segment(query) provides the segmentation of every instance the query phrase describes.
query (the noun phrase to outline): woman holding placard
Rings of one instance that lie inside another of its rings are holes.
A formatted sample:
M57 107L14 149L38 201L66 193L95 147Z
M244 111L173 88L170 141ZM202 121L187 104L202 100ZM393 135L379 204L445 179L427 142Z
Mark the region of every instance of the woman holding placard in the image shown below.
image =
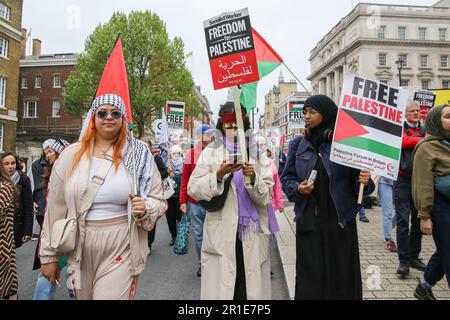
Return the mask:
M360 183L364 184L364 194L370 194L374 189L374 185L370 178L370 172L357 170L334 163L330 161L331 143L338 110L336 105L329 97L322 95L315 95L306 100L303 111L306 124L305 135L296 138L290 143L286 166L281 177L283 189L290 201L295 203L296 225L296 282L295 299L342 299L353 300L362 299L362 287L356 222L355 218L361 207L357 202Z

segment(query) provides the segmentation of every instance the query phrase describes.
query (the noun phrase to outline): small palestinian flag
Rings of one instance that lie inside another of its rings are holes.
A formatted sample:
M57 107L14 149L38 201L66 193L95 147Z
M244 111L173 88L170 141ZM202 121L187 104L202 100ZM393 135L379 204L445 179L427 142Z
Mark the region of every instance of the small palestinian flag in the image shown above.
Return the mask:
M166 113L171 115L178 116L184 116L184 104L172 102L167 102L166 107Z
M400 154L399 141L401 141L403 129L402 125L396 124L370 115L341 108L340 107L333 140L336 143L354 148L366 150L397 161L400 159Z
M304 102L300 102L290 101L289 104L289 111L292 112L301 112L303 109Z

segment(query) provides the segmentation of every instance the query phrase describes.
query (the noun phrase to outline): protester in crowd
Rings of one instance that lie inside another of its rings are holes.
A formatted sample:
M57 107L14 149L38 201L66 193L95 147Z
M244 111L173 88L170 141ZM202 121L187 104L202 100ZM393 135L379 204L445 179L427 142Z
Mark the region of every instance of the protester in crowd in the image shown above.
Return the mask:
M166 216L168 225L172 238L169 244L170 246L174 245L177 233L176 222L181 220L181 216L182 212L180 209L179 201L180 195L180 188L182 176L183 163L182 152L181 147L177 145L173 145L170 149L169 155L169 159L167 169L169 175L175 182L175 188L174 186L175 193L167 200L169 207Z
M393 180L384 177L380 177L378 184L378 191L381 203L382 213L383 228L384 238L386 242L386 247L389 251L393 252L397 252L397 246L393 238L393 228L395 224L394 218L395 212L393 201Z
M208 124L202 124L195 129L195 137L198 141L195 147L189 149L186 153L185 160L182 172L182 177L180 191L180 209L182 213L188 213L190 218L191 226L193 232L197 256L200 265L201 261L201 251L203 236L203 227L205 219L206 211L198 202L187 194L187 188L191 175L195 168L199 157L204 148L214 139L213 130ZM201 277L201 264L197 271L197 276Z
M422 300L436 300L432 292L432 287L445 276L450 290L450 172L450 106L436 106L431 109L426 120L426 131L429 135L417 145L413 155L414 165L412 180L413 185L413 196L420 220L420 227L423 234L432 235L437 249L428 262L423 276L414 293L415 298Z
M1 156L5 168L16 188L19 198L17 202L18 204L15 211L14 218L14 236L16 249L20 247L25 243L31 240L33 224L33 202L30 179L24 174L17 156L12 153L6 153Z
M286 166L281 177L283 189L289 200L295 203L296 235L296 276L295 299L328 300L332 299L355 300L362 299L362 286L356 221L355 218L361 207L357 202L360 183L364 184L364 194L371 194L375 188L368 171L361 171L337 164L330 161L331 142L338 109L336 105L329 97L322 95L315 95L306 100L303 111L307 128L304 136L297 137L290 143ZM308 180L313 169L318 172L314 183Z
M17 288L18 290L16 263L16 251L14 241L14 217L16 202L15 196L16 194L16 190L14 184L11 180L10 175L5 169L3 165L0 165L0 235L1 239L0 244L0 300L17 300Z
M44 178L43 178L46 166L47 166L46 153L45 153L49 146L53 144L55 140L53 139L49 139L43 142L42 147L43 151L41 156L31 164L30 168L27 174L31 182L31 188L33 197L34 215L35 220L37 223L37 227L33 226L33 234L39 236L42 227L44 214L46 203L46 191L44 187ZM36 269L40 269L40 264L37 260L39 266L36 267Z
M162 181L168 177L168 175L167 168L163 160L160 155L153 151L151 139L148 137L144 137L140 140L147 144L148 148L152 152L154 161L156 165L161 176ZM151 253L152 249L152 245L155 239L157 222L155 222L155 226L154 227L148 234L148 240L149 254Z
M45 148L46 160L46 165L42 176L43 180L43 185L45 192L45 198L47 197L48 191L49 178L50 178L53 166L61 153L69 144L68 142L62 139L51 139L52 143ZM54 300L55 298L56 285L51 283L40 273L37 280L33 296L33 300ZM59 259L59 270L62 270L67 264L67 257L62 255ZM35 254L35 260L33 270L40 269L41 265L38 255L38 247ZM72 290L68 287L68 295L69 299L74 299L74 295Z
M244 111L236 116L234 102L228 102L220 107L217 129L222 133L215 138L219 141L203 149L188 184L188 195L197 200L202 200L202 205L208 207L204 224L201 257L202 272L201 283L201 299L243 300L250 299L271 299L271 287L269 249L269 236L276 231L274 228L275 216L271 206L271 190L274 184L270 165L264 153L258 156L256 143L250 137L245 140L249 153L249 160L243 159L240 145L237 140L237 116L242 117L245 131L249 132L250 128L249 121Z
M394 184L394 202L396 219L397 249L399 260L399 266L396 273L404 277L409 275L410 266L423 272L425 269L425 265L419 257L421 249L422 234L420 230L420 221L417 214L417 210L413 202L411 177L413 169L412 153L417 144L424 138L425 131L420 122L420 106L416 103L409 103L406 110L406 118L402 140L402 147L398 179Z
M283 171L286 163L287 157L283 150L280 147L278 162L279 160L278 169L278 173L281 178L281 176Z
M274 183L272 197L272 207L274 211L283 212L284 210L284 204L280 178L274 161L271 157L272 153L267 147L267 143L265 137L257 136L256 140L259 150L261 153L265 152L269 161L272 173L274 179Z
M85 120L80 137L80 142L67 147L53 167L48 195L48 203L40 248L41 272L54 285L58 279L58 250L52 248L50 241L53 227L56 221L67 217L67 212L78 212L78 238L75 248L68 252L68 263L72 272L70 281L77 299L102 299L106 300L125 299L134 299L139 274L144 270L148 254L148 231L152 229L157 219L164 214L166 202L162 197L162 187L161 178L148 147L142 142L131 137L128 132L125 117L125 105L121 97L115 94L104 94L94 100Z

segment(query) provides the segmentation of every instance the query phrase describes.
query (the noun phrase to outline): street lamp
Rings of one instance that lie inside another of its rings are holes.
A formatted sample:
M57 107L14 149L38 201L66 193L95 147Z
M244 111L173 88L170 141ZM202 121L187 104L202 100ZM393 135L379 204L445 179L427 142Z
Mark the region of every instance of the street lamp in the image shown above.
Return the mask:
M401 73L401 71L403 67L403 60L400 59L395 62L397 64L397 68L399 72L399 86L403 85L402 84Z

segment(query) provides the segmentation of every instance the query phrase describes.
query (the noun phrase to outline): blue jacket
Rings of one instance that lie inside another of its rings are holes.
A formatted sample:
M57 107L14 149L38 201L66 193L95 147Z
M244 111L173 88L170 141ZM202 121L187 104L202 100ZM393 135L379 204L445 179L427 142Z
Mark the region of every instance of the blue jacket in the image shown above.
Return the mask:
M319 147L319 152L330 181L330 190L337 212L339 223L344 226L355 217L361 208L357 203L359 188L359 170L337 164L330 161L331 142L326 143ZM286 165L281 177L282 187L290 202L295 202L295 215L297 220L304 211L309 196L302 195L297 192L298 185L305 180L307 180L316 163L318 154L311 145L310 141L302 137L298 137L290 142ZM369 194L373 192L376 187L371 179L369 184L364 190L364 194Z

